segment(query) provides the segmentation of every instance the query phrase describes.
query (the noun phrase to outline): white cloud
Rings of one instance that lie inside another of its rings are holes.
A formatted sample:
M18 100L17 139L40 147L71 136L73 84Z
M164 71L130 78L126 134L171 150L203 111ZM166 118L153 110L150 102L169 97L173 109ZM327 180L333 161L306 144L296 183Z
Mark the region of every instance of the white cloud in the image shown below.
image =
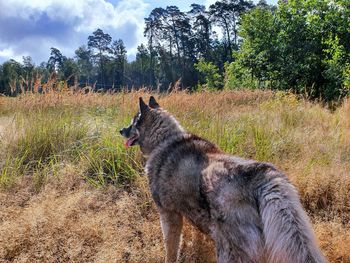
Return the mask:
M111 35L113 39L123 39L129 53L136 52L136 48L143 40L144 17L147 16L147 9L149 5L142 0L120 0L114 5L106 0L33 0L29 1L17 0L0 1L0 40L0 62L10 58L31 54L36 62L40 62L47 59L52 46L59 48L65 56L74 56L74 50L80 46L87 43L87 36L91 34L95 29L100 28Z
M21 57L20 56L16 56L14 52L11 48L6 48L2 50L0 50L0 57L6 57L14 59L18 61L20 61Z
M207 8L208 7L216 2L218 0L205 0L205 4Z

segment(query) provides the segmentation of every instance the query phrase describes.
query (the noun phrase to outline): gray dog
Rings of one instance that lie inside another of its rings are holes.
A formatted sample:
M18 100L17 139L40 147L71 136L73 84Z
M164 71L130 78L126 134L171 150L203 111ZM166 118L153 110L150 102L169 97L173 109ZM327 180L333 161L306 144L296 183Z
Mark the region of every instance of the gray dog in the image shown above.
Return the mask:
M153 198L159 210L166 251L166 263L173 263L177 261L180 240L184 216L202 232L208 234L214 240L216 247L217 262L222 263L234 262L251 263L271 262L276 263L315 263L326 262L316 243L308 218L302 207L296 190L291 184L283 173L279 171L271 164L238 158L224 153L214 144L195 135L185 132L173 116L161 108L152 95L147 106L140 97L139 102L139 111L128 128L124 128L119 132L127 139L126 147L139 145L143 154L147 158L146 169Z

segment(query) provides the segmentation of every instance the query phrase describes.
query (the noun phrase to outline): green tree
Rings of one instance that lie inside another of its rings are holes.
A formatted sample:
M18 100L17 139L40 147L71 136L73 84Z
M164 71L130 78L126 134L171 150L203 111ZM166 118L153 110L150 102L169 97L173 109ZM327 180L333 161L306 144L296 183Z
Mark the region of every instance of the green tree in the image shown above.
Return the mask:
M109 60L108 56L111 51L110 46L112 39L110 35L106 33L104 33L102 29L98 29L92 33L93 34L88 37L88 47L91 51L92 52L92 56L95 60L95 61L99 66L99 68L100 84L102 88L105 88L105 82L104 67L105 65Z
M201 73L203 80L204 78L204 89L212 90L221 89L223 85L223 81L222 77L219 73L219 71L218 67L211 62L207 62L203 59L201 59L193 66Z
M23 72L22 65L18 62L12 59L11 60L4 62L1 67L0 76L0 92L5 94L7 95L16 94L19 90L19 81L21 76Z
M238 22L240 15L248 10L253 7L252 1L238 0L222 0L216 2L209 7L209 13L212 21L220 27L221 27L225 38L225 44L227 60L232 62L232 51L238 49L238 38L237 34L238 30Z
M77 62L73 59L64 57L62 62L62 66L59 73L59 76L61 80L65 80L67 82L68 86L73 86L77 80L79 73L79 68Z
M26 90L32 90L33 88L34 82L37 77L38 73L36 69L35 65L31 57L29 56L23 56L22 59L23 59L22 68L22 72L21 79L22 87Z
M113 78L112 82L118 85L118 86L122 86L125 85L125 66L127 62L127 52L124 43L121 39L114 41L111 48L111 52L113 55L114 63Z
M192 30L193 32L192 37L194 40L195 47L196 57L203 58L207 60L211 59L211 42L212 42L211 38L212 28L211 23L209 19L209 14L206 10L204 5L192 4L191 7L192 9L188 12L191 18L192 26Z
M89 84L94 80L93 77L93 71L92 54L90 49L89 49L85 46L80 46L75 52L79 74L80 82L82 82L87 85L91 85Z
M155 47L159 45L160 33L162 25L161 18L164 11L164 9L162 8L156 8L151 11L150 15L146 18L145 19L145 25L144 36L148 38L148 47L150 54L150 63L149 80L149 84L150 86L154 86L156 85L155 78L156 72L155 74L156 68L156 59L157 53Z
M60 50L54 47L51 47L51 51L49 59L47 63L47 69L48 69L50 73L56 73L62 68L64 56L62 54Z
M151 85L152 84L147 81L149 74L150 69L151 71L150 62L150 53L147 49L145 45L141 44L137 49L138 52L137 52L135 61L132 63L131 68L131 74L130 78L134 81L133 84L138 86L147 85L147 83L150 87Z
M238 80L242 81L241 85L253 84L256 79L259 87L263 87L263 85L271 87L276 79L279 68L275 68L278 63L277 44L277 34L279 25L275 20L274 14L271 10L264 7L257 7L247 14L242 17L240 35L244 40L239 51L234 52L235 62L228 69L228 80L231 80L228 86L234 85L235 89L239 84Z

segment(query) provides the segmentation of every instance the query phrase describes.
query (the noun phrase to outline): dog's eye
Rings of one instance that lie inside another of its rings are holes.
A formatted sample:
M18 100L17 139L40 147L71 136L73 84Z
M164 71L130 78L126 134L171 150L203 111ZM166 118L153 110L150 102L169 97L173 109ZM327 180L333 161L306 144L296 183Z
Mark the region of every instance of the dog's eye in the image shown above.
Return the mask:
M140 118L139 120L138 118L135 124L136 127L139 127L141 124Z
M141 113L139 113L135 116L134 120L134 124L135 126L139 126L140 124L141 117Z

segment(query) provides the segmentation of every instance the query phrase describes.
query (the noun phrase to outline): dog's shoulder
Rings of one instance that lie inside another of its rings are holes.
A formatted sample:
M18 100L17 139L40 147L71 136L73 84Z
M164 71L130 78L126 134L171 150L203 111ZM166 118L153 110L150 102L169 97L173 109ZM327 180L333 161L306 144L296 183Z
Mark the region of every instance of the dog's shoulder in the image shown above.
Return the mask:
M190 158L194 158L198 163L205 161L207 159L207 155L210 154L221 153L221 150L213 143L194 134L189 133L185 133L180 137L174 138L170 138L166 141L158 146L151 154L148 159L146 165L146 171L148 175L153 174L158 174L160 170L169 167L173 167L185 160Z

